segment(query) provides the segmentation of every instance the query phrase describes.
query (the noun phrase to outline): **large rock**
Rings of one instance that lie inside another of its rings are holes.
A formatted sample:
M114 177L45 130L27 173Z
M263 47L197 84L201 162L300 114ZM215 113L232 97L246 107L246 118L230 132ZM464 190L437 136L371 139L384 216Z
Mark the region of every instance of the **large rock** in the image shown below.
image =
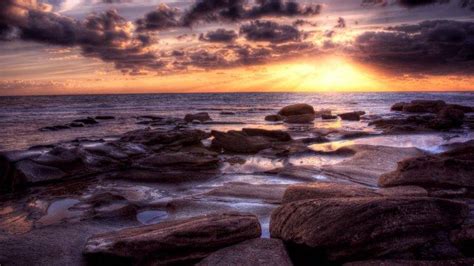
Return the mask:
M280 115L269 115L265 116L265 119L266 121L275 122L284 120L284 117Z
M189 122L193 122L195 120L202 122L203 122L207 121L212 120L208 113L206 112L201 112L199 113L193 114L189 114L185 115L184 120L189 123Z
M465 190L464 196L469 194L471 197L474 192L474 146L468 146L459 148L437 155L431 155L407 159L398 163L397 170L383 175L379 179L379 186L388 187L406 185L414 185L423 187L430 190L461 189Z
M275 239L264 239L260 238L247 241L216 251L196 265L199 266L226 266L230 265L251 266L289 266L293 265L281 240Z
M297 115L287 116L284 118L284 122L290 124L306 124L314 122L315 116L314 114L303 114L301 115Z
M464 113L473 112L474 108L470 106L465 106L454 104L448 104L441 100L414 100L409 103L405 102L399 102L392 105L391 110L394 111L401 111L411 113L438 113L443 109L447 107L452 109L456 109L461 111Z
M286 132L277 130L275 131L259 129L248 129L248 128L241 131L232 130L227 132L212 131L211 133L214 138L212 142L212 147L219 150L222 150L233 153L256 153L267 148L271 148L274 143L281 142L285 142L292 139Z
M315 113L314 109L311 105L305 104L294 104L292 105L286 106L281 109L278 113L279 115L284 116L304 115L307 114L313 114Z
M373 189L368 187L348 184L330 183L322 183L317 182L313 183L307 183L292 185L287 188L283 197L283 203L287 203L302 200L313 199L336 198L367 197L401 196L427 196L427 191L421 187L409 186L381 189Z
M450 243L447 236L452 229L458 227L466 218L468 214L468 206L462 202L443 199L420 197L366 197L364 198L339 198L306 200L289 203L278 208L272 213L270 227L271 236L283 240L291 249L291 256L310 259L317 258L339 263L351 261L384 258L401 258L408 257L416 259L437 259L459 257L463 255ZM294 253L305 252L306 258Z
M124 229L119 231L96 235L87 240L83 253L91 263L100 264L109 264L113 263L143 265L153 265L190 264L196 262L217 250L246 240L261 237L261 228L256 215L237 213L224 213L195 217L188 219L160 223L153 225Z
M365 112L361 111L353 111L355 112L350 112L344 113L337 115L343 120L354 121L358 121L360 120L360 116L365 114Z

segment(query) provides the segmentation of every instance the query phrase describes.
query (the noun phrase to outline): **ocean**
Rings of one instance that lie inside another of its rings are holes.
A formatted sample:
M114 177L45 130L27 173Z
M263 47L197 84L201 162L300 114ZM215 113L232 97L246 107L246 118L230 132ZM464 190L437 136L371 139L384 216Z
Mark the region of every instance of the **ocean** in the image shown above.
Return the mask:
M207 112L215 122L226 122L194 126L205 130L216 129L221 130L238 129L244 127L259 127L275 129L284 129L289 126L278 123L271 123L264 120L264 116L276 113L281 107L294 103L307 103L313 105L316 110L329 109L335 114L348 111L364 111L368 114L384 117L397 115L389 110L393 103L418 99L434 100L439 99L451 103L466 105L474 105L474 92L451 92L449 93L233 93L211 94L135 94L101 95L45 96L18 96L0 97L0 151L22 149L35 145L42 145L82 138L98 138L117 135L131 130L148 127L137 123L137 116L152 115L183 118L186 113ZM39 131L43 127L70 123L74 119L94 117L98 115L111 115L117 119L102 121L98 125L56 131ZM371 130L366 121L354 122L339 121L331 122L318 120L311 127L321 128L334 127L350 130Z

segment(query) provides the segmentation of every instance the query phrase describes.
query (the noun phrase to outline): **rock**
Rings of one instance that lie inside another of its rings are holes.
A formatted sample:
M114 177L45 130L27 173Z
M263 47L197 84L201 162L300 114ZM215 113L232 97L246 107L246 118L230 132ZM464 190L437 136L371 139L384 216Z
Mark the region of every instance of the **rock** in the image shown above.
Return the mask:
M337 119L337 116L329 114L322 114L321 117L323 120L332 120Z
M82 123L74 122L67 125L70 127L84 127L84 124Z
M280 204L286 189L288 185L276 184L253 184L237 182L229 182L206 193L206 195L224 197L241 198L258 199L268 203L276 204Z
M403 107L408 103L405 102L400 102L393 104L391 107L391 111L403 111Z
M313 199L336 198L367 197L401 196L412 196L410 197L419 196L417 197L429 195L426 190L420 187L411 186L397 187L392 190L391 188L383 189L374 189L358 185L331 183L319 183L309 183L292 185L287 188L283 197L283 203L287 203L302 200Z
M73 122L78 123L82 123L86 125L98 124L98 123L95 119L91 117L88 117L84 119L79 119L73 120Z
M197 145L201 144L201 141L210 137L210 134L200 130L175 130L163 132L163 131L148 129L141 129L125 133L120 139L119 142L128 142L142 144L146 146L153 146L157 145L174 146L183 145L187 146L192 145Z
M53 126L49 126L38 129L41 131L55 131L67 129L71 128L67 125L57 125Z
M267 115L266 117L265 115L265 120L268 121L272 122L283 121L284 119L284 117L280 115Z
M362 261L346 263L342 266L408 266L457 266L472 265L474 262L474 258L466 258L462 259L440 260L433 261L433 260L429 261L423 260L384 260Z
M219 115L235 115L235 112L223 111L219 113L221 114Z
M381 258L392 258L409 257L415 259L444 259L463 256L449 241L446 236L453 229L459 226L466 218L468 214L468 206L462 202L443 199L420 197L365 197L363 198L335 198L297 201L282 205L272 213L270 227L271 237L282 239L290 248L290 256L308 259L312 261L315 256L321 259L339 263L358 260L367 260ZM305 257L297 252L304 252L311 257Z
M67 176L67 174L61 170L57 168L49 166L39 164L29 160L25 160L19 162L15 164L15 171L13 175L12 185L19 184L23 185L30 184L42 183L61 179Z
M407 159L398 163L397 170L383 175L379 179L379 185L383 187L388 187L404 185L412 185L424 187L430 191L449 189L459 189L463 188L467 190L466 193L472 196L474 191L474 146L467 146L465 147L457 148L447 152L436 155L431 155Z
M365 114L365 112L361 111L354 111L356 112L351 112L339 114L338 116L341 117L342 120L354 121L358 121L360 120L360 116Z
M262 150L267 149L272 147L273 143L286 141L292 138L285 132L277 130L275 131L259 129L251 129L247 128L240 131L231 130L227 132L212 131L211 133L214 138L212 141L212 147L215 149L222 150L233 153L256 153Z
M100 116L96 116L95 119L98 120L112 120L116 118L114 116L104 115L98 115Z
M138 265L148 265L157 264L162 265L181 264L190 264L196 262L217 250L246 240L260 237L261 231L259 221L255 215L239 213L223 213L196 217L182 220L163 222L158 224L124 229L119 231L96 235L88 239L83 252L89 262L98 264L123 263Z
M314 109L311 105L305 104L294 104L292 105L286 106L281 109L278 113L278 115L285 116L303 115L308 114L313 114L315 113Z
M286 123L293 124L305 124L314 122L315 116L314 114L304 114L302 115L297 115L287 116L284 118L284 122Z
M193 121L193 120L197 120L201 122L203 122L207 121L212 120L207 112L202 112L194 114L189 114L185 115L184 120L189 123Z
M452 231L450 237L451 240L461 251L462 249L463 253L470 257L474 257L474 225L471 220L470 224L464 225L459 229ZM472 208L471 210L471 218L472 220Z
M395 103L391 108L392 111L401 111L411 113L438 113L445 108L456 109L464 113L474 112L474 107L469 106L465 106L454 104L448 104L441 100L414 100L409 103L403 102Z
M279 130L268 130L256 128L243 128L242 131L248 136L261 136L271 138L280 141L289 141L292 139L290 135L287 132Z
M463 124L464 114L463 110L458 109L448 106L446 106L439 111L436 118L431 121L430 122L428 126L431 128L439 130L454 128L459 127Z
M196 265L199 266L226 266L230 265L253 266L289 266L293 265L281 240L275 239L264 239L260 238L243 242L217 251L213 253Z

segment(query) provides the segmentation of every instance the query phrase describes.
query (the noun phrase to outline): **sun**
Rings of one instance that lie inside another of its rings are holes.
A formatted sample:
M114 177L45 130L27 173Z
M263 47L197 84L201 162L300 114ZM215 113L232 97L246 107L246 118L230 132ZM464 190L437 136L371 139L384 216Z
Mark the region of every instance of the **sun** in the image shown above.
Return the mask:
M320 59L300 61L274 65L269 67L268 72L271 77L273 86L283 86L287 89L293 91L325 91L329 92L334 91L368 91L375 90L380 86L370 71L361 67L342 58L318 58ZM280 84L276 84L278 81Z

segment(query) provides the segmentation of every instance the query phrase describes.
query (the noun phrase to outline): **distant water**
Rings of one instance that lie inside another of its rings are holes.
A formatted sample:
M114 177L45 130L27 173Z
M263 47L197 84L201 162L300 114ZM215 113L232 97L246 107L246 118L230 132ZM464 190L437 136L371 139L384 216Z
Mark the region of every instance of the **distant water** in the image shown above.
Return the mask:
M115 135L147 126L137 124L136 116L147 115L154 115L172 117L182 117L188 113L207 111L215 121L236 122L242 122L246 125L202 125L197 128L226 130L252 126L253 127L281 128L286 126L279 124L275 125L264 121L264 116L275 113L283 106L294 103L307 103L312 105L317 109L330 109L336 114L341 112L361 110L366 111L368 115L390 116L390 106L396 102L418 99L425 99L430 100L441 99L449 103L454 103L466 105L474 105L474 93L466 93L240 93L218 94L152 94L53 96L0 97L0 150L22 149L34 145L46 144L75 139L81 137L99 137ZM38 130L42 127L69 123L75 119L98 115L109 115L116 116L116 120L104 121L97 125L88 127L71 129L53 132L43 132ZM327 122L317 121L314 127L337 127L350 130L367 130L366 121L356 122ZM221 112L233 112L233 115L221 114Z

